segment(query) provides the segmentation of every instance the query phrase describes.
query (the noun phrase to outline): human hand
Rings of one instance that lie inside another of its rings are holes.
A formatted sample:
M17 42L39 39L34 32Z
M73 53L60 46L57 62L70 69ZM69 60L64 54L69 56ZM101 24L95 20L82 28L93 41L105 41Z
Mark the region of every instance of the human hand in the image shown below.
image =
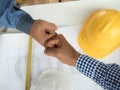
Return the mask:
M45 53L46 54L50 56L56 57L57 58L62 62L69 65L75 66L76 64L76 62L78 58L80 55L67 41L64 37L63 35L57 35L55 36L47 42L45 48L46 46Z
M42 45L43 45L43 47L46 42L47 41L51 38L56 35L55 29L56 31L57 27L55 25L55 24L45 21L41 20L38 20L34 21L34 22L30 31L30 35L37 41Z

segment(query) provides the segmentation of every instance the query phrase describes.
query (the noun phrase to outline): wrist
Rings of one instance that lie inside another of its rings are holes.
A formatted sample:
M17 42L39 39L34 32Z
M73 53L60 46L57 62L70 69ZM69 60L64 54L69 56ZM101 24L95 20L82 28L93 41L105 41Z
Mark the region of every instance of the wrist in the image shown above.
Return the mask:
M31 36L35 36L34 35L37 30L36 30L38 26L39 22L38 20L35 20L31 28L30 33Z
M73 57L71 61L72 61L71 64L72 66L76 66L77 61L80 56L80 53L76 52L73 54Z

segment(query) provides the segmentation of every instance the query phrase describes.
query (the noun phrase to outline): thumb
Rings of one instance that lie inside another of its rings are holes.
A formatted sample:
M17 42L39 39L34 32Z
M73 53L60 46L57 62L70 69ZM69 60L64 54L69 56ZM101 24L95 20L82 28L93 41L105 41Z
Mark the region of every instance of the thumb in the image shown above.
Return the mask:
M57 57L57 48L46 48L44 52L46 55L50 56Z

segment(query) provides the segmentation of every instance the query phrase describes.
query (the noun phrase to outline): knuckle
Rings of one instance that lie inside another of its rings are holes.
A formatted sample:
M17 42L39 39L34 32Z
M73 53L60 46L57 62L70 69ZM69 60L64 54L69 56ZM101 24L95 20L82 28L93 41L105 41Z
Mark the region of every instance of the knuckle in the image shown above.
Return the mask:
M57 26L53 23L51 23L51 26L55 29L57 29Z

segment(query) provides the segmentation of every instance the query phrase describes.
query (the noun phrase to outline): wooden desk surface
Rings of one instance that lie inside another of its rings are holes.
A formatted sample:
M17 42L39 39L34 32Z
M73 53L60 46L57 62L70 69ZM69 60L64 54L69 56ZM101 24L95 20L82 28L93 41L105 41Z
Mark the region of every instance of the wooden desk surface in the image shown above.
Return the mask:
M62 2L71 1L75 1L73 0L25 0L24 5L30 5L39 4L52 3Z

